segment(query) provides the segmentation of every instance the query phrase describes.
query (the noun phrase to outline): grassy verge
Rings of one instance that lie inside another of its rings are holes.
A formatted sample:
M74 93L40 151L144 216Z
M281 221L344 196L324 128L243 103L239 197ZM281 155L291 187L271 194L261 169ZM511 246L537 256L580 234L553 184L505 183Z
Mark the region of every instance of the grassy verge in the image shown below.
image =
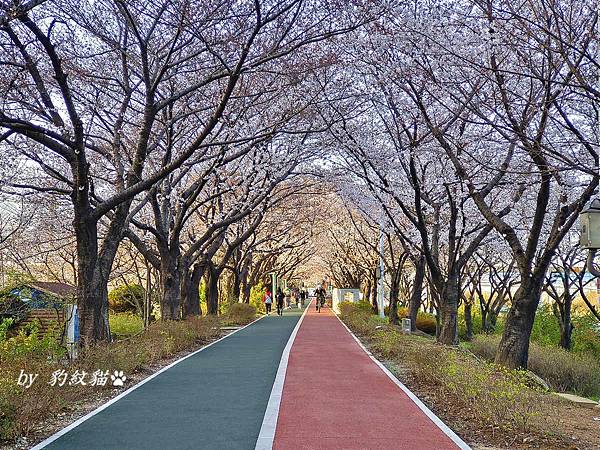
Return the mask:
M397 327L385 324L368 312L351 304L343 304L341 318L388 367L420 397L452 428L471 444L481 444L512 448L576 448L596 448L600 446L600 432L594 418L594 411L576 407L544 391L532 382L526 372L503 369L477 357L465 349L445 347L434 343L432 339L402 334Z
M590 354L569 352L557 347L544 346L531 342L528 363L529 369L546 381L554 390L561 392L569 392L592 398L597 397L600 393L600 361ZM468 346L472 352L488 361L493 361L501 336L489 335L477 335Z
M0 341L0 447L14 445L17 440L39 431L41 423L76 409L87 401L101 397L103 401L119 393L122 388L116 389L112 384L110 376L115 371L122 371L129 380L124 387L128 387L135 381L144 378L183 352L191 351L218 338L221 334L222 321L213 317L201 317L179 321L151 324L148 330L140 334L136 334L135 324L127 324L125 318L120 318L123 334L130 335L130 339L107 344L99 344L89 349L75 361L68 363L64 349L57 344L56 336L49 334L41 336L34 325L16 336ZM255 317L255 309L244 308L225 317L224 322L229 325L235 324L244 325ZM21 372L39 375L29 389L17 383ZM104 375L107 379L104 385L92 385L94 379L101 380ZM85 374L83 380L86 384L77 383L76 374Z

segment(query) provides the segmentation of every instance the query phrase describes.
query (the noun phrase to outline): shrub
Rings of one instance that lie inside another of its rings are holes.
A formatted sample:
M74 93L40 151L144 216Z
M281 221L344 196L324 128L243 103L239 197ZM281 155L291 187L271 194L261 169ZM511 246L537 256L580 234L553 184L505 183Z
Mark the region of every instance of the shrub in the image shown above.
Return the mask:
M572 337L573 344L572 349L573 352L581 353L585 353L593 356L595 359L600 361L600 339L599 322L593 315L586 311L584 314L578 313L573 317L573 321L574 327Z
M230 323L241 324L239 325L247 324L253 321L256 317L257 312L256 308L252 305L243 303L233 303L229 308L227 312L223 318L225 322Z
M494 360L496 351L500 340L500 336L492 335L476 335L469 345L469 349L475 354L486 360L490 361Z
M353 303L349 303L352 305L356 308L364 312L367 312L371 314L373 313L373 308L372 304L367 301L359 301L361 302Z
M254 306L258 312L264 313L266 310L263 301L264 295L266 291L266 286L265 288L261 282L259 284L251 288L250 297L250 305Z
M13 325L15 321L13 318L5 318L0 321L0 342L6 340L8 331Z
M531 343L529 353L528 368L542 378L554 389L558 391L569 391L586 396L597 396L600 392L600 362L591 355L572 353L559 348ZM493 336L477 335L472 343L471 349L475 354L489 361L493 360L500 340L500 336Z
M114 313L109 315L109 320L111 333L115 335L118 338L122 338L132 336L139 333L143 330L143 321L141 317L130 312L126 312L122 313Z
M424 311L418 311L417 315L416 328L421 331L431 335L435 336L437 326L436 322L435 315L423 312ZM408 308L403 307L398 309L398 315L400 319L408 317Z
M128 312L137 313L139 314L144 301L145 293L145 289L139 285L135 284L133 285L122 285L110 291L108 298L111 310L117 313Z
M18 434L17 421L17 398L20 390L17 385L15 380L8 373L0 371L0 439L9 439L14 437Z
M60 333L59 328L56 323L50 323L47 332L41 335L39 331L40 327L39 321L36 319L19 330L17 335L0 342L0 365L6 363L10 360L32 359L56 361L60 359L66 353L66 349L59 344Z

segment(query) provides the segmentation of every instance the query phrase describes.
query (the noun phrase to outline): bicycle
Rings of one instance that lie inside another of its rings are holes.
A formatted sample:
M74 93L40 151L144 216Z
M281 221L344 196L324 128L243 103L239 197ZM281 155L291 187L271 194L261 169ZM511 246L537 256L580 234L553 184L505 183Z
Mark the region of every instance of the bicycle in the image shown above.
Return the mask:
M325 297L319 296L317 296L316 299L316 308L317 312L321 312L320 311L323 307L325 304Z

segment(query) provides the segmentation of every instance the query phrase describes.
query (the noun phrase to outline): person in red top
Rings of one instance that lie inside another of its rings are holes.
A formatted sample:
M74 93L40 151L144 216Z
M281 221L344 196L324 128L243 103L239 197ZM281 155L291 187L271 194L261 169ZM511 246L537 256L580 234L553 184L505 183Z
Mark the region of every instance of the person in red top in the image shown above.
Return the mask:
M266 310L266 314L269 315L271 311L271 307L273 302L273 297L271 292L269 288L267 288L264 296L263 301L265 304Z

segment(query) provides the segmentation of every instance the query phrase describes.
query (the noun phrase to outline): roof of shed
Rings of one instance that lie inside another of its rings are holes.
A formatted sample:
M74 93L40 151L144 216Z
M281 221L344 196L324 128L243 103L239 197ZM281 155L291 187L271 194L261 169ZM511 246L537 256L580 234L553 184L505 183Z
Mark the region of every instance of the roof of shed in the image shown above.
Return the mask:
M77 288L74 286L69 284L57 282L34 282L27 284L31 287L50 294L63 298L68 298L76 296Z

